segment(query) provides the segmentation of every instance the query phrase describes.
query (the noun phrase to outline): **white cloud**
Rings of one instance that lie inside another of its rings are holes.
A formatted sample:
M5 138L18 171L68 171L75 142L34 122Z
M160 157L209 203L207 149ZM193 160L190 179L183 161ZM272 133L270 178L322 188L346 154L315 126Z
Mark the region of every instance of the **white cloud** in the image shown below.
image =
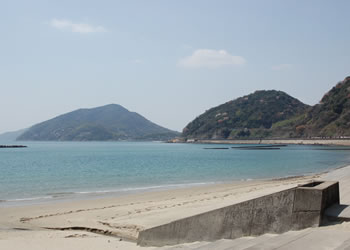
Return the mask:
M50 23L51 26L58 29L63 30L67 30L72 32L83 33L106 32L107 31L104 27L100 26L95 26L85 23L74 23L69 20L61 19L52 19Z
M179 61L178 65L188 68L218 68L223 66L232 65L242 65L246 63L245 57L238 56L234 56L230 54L225 50L220 50L200 49L196 49L192 55L184 58Z
M287 70L291 69L293 66L292 64L278 64L280 65L275 65L271 67L271 69L276 71Z

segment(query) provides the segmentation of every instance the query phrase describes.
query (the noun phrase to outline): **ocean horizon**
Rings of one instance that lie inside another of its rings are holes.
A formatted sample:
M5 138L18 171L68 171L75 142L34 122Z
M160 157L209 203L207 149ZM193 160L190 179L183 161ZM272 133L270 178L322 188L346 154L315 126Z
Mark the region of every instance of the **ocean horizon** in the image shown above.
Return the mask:
M350 161L349 151L344 147L330 147L337 150L326 150L331 146L289 145L278 150L243 150L231 149L231 145L183 144L172 144L157 142L16 142L28 146L27 148L8 148L0 150L0 206L5 206L29 204L44 202L121 195L121 194L196 186L237 181L278 178L305 175L322 172L347 165ZM204 150L212 147L230 147L226 150Z

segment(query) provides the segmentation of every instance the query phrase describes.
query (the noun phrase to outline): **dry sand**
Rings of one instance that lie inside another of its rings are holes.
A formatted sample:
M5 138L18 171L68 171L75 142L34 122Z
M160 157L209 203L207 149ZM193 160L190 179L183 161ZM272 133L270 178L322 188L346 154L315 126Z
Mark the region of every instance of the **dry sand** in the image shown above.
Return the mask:
M17 207L0 207L0 250L22 249L31 250L54 249L141 249L155 249L138 247L135 242L139 231L144 229L203 212L240 202L285 189L319 178L319 174L305 177L298 177L274 180L236 182L180 189L135 194L122 196L114 198L106 198L65 202Z

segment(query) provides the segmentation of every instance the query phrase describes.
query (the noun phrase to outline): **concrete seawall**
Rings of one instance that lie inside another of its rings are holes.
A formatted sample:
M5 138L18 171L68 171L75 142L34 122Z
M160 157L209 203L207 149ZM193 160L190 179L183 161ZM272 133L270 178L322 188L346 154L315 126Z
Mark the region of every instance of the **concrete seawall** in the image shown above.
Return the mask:
M339 182L314 182L302 186L282 191L211 211L175 221L159 226L141 231L138 238L138 244L142 246L157 246L172 245L197 241L212 241L220 239L233 239L244 236L259 235L267 233L282 233L291 230L297 230L312 227L319 226L321 222L323 211L330 206L334 204L339 204Z
M295 144L316 145L333 145L346 146L350 146L350 139L264 139L260 140L259 139L255 140L197 140L193 143L214 144Z

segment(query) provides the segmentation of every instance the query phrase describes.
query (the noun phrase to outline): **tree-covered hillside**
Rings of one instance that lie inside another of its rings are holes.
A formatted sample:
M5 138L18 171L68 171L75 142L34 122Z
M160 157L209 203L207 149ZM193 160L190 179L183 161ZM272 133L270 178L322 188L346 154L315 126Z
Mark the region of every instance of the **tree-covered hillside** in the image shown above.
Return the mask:
M299 136L304 137L335 137L350 136L350 77L348 77L340 82L324 95L319 104L315 105L298 123L296 127Z
M114 104L104 106L90 109L81 109L65 114L59 116L47 121L35 125L28 129L27 131L17 138L17 140L59 141L95 141L118 140L168 140L178 135L178 132L172 131L155 124L135 112L131 112L119 105Z
M183 132L183 136L187 138L216 139L253 138L259 138L273 136L272 126L276 123L303 114L308 109L307 105L281 91L272 90L264 91L257 91L252 94L233 100L209 110L195 119L184 128ZM283 136L289 136L289 134Z

